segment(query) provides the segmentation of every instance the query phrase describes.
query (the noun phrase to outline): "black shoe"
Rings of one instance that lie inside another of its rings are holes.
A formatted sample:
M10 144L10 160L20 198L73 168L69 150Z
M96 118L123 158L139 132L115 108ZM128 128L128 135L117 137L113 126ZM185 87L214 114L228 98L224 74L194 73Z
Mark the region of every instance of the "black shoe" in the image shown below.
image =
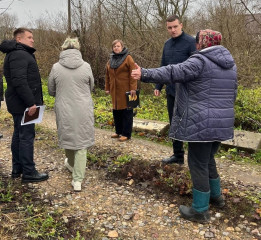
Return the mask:
M0 138L3 138L3 134L0 134Z
M179 164L184 164L184 157L178 157L174 155L173 155L170 157L162 160L163 165L164 164L170 164L174 163Z
M221 194L220 196L216 198L211 198L210 196L210 204L211 204L216 207L219 208L223 208L225 206L225 202L223 197Z
M23 170L13 170L11 174L11 177L15 179L15 178L19 178L23 172L21 171Z
M22 182L26 183L33 182L39 182L47 180L49 178L48 174L44 173L39 173L39 172L35 170L35 172L33 174L29 175L27 175L23 174L22 178Z
M208 222L210 219L209 211L207 210L203 212L198 212L194 209L191 207L187 207L183 205L182 204L179 208L180 213L182 217L190 221L202 223Z

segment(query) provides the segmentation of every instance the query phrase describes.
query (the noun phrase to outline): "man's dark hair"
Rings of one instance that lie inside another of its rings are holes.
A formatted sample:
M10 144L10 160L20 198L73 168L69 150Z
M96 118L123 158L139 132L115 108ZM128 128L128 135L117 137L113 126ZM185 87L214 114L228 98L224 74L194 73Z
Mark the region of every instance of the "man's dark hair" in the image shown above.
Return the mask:
M198 31L196 35L196 43L199 43L199 37L200 31Z
M172 15L168 17L167 16L166 22L172 22L176 20L180 20L179 21L180 24L181 22L180 18L176 15Z
M22 34L26 32L28 32L32 33L32 31L30 29L26 28L20 28L16 29L13 33L13 37L15 38L18 36L16 35Z

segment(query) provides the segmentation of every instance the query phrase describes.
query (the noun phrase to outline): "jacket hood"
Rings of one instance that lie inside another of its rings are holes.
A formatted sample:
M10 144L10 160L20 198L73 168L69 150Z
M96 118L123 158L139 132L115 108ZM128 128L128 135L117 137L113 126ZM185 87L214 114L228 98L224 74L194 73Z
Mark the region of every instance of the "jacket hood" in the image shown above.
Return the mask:
M4 52L2 53L7 53L11 52L15 50L24 50L32 54L35 52L35 49L31 47L21 43L19 43L14 40L5 40L1 43L0 47L0 51Z
M81 66L84 62L82 58L82 56L79 50L75 49L69 49L62 51L60 54L59 63L63 66L70 69L75 69Z
M225 47L221 46L213 46L204 49L198 52L200 54L206 57L211 61L223 68L225 69L229 69L233 67L235 64L234 60L232 56L228 50Z
M14 50L16 50L17 42L14 40L5 40L1 43L0 47L0 51L4 53L8 53Z

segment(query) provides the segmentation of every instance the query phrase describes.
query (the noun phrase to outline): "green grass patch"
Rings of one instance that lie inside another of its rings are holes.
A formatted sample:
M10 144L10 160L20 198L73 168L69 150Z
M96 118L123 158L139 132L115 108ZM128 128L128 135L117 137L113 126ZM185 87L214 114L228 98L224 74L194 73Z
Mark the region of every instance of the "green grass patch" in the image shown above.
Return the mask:
M239 86L238 91L238 93L235 106L235 126L243 130L247 130L252 131L261 132L261 87L254 89L248 89L241 86Z
M48 92L48 88L47 85L43 84L42 88L43 90L43 96L44 106L45 104L47 109L52 109L54 106L55 101L55 97L50 96Z
M38 191L29 187L26 185L21 185L20 181L10 181L6 178L0 178L0 202L1 206L0 225L0 238L9 239L34 239L41 240L52 239L63 240L68 239L77 240L88 239L92 240L97 239L102 239L103 234L88 224L88 216L83 216L82 219L72 216L65 217L63 214L64 210L60 208L54 209L50 204L53 199L53 195L47 203L40 197Z
M14 196L13 192L14 192L13 186L12 186L11 182L8 182L7 184L1 181L0 182L0 202L4 203L7 202L11 202L13 200Z
M228 148L220 147L222 148L218 151L217 156L218 157L222 159L228 159L237 162L247 163L256 164L261 164L261 150L256 151L258 152L253 153L249 153L245 151L236 148L232 148L226 149Z
M235 105L235 127L239 129L253 131L257 132L261 132L261 87L253 89L246 88L242 86L238 86L238 93ZM137 118L155 120L168 122L168 116L166 98L166 94L163 90L160 97L155 97L153 93L149 94L145 94L141 89L140 99L141 107L137 109ZM95 121L96 127L105 128L112 128L113 124L111 97L106 94L104 90L97 88L92 95L94 103L94 107ZM42 79L43 87L43 95L44 103L49 109L54 107L55 98L50 96L48 93L47 80ZM4 78L4 90L7 86Z
M238 89L238 93L235 105L235 127L244 130L254 131L257 132L261 132L261 87L254 89L249 89L239 86ZM162 91L161 97L155 97L153 93L149 94L145 94L141 89L140 99L140 103L141 107L137 108L137 112L136 116L137 118L161 121L169 122L168 116L166 97L165 91ZM95 89L95 91L92 95L94 103L94 107L95 121L96 127L105 128L113 128L113 122L111 97L105 93L105 91L101 89ZM48 96L47 81L43 81L43 94L45 103L48 108L52 108L54 104L55 98Z

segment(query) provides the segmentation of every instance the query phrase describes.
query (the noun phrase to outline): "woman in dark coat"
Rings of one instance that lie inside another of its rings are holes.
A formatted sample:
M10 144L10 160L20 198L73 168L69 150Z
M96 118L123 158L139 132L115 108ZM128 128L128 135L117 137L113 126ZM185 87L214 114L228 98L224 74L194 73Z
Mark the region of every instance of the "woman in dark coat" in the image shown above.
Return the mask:
M113 115L116 133L110 137L115 138L119 138L120 141L125 141L131 138L132 129L133 121L133 109L128 109L127 107L126 92L130 91L132 96L136 96L137 81L131 77L131 73L134 68L135 70L135 64L133 58L129 55L127 47L125 48L122 41L117 39L113 41L112 46L113 51L109 60L106 66L105 87L106 93L111 95L112 99L113 109Z
M136 64L137 70L133 71L132 76L136 79L141 78L142 82L165 83L165 84L179 82L177 92L176 99L170 132L170 138L188 142L188 163L193 184L193 202L191 208L181 205L179 209L182 217L192 221L203 222L209 221L210 217L208 209L209 207L209 202L219 207L223 207L225 203L221 193L220 180L215 161L214 156L217 151L221 141L229 140L233 138L234 116L234 105L237 89L237 75L236 66L230 53L224 46L219 46L221 41L222 36L218 31L206 30L201 30L197 35L197 49L200 50L183 63L154 69L142 69Z

